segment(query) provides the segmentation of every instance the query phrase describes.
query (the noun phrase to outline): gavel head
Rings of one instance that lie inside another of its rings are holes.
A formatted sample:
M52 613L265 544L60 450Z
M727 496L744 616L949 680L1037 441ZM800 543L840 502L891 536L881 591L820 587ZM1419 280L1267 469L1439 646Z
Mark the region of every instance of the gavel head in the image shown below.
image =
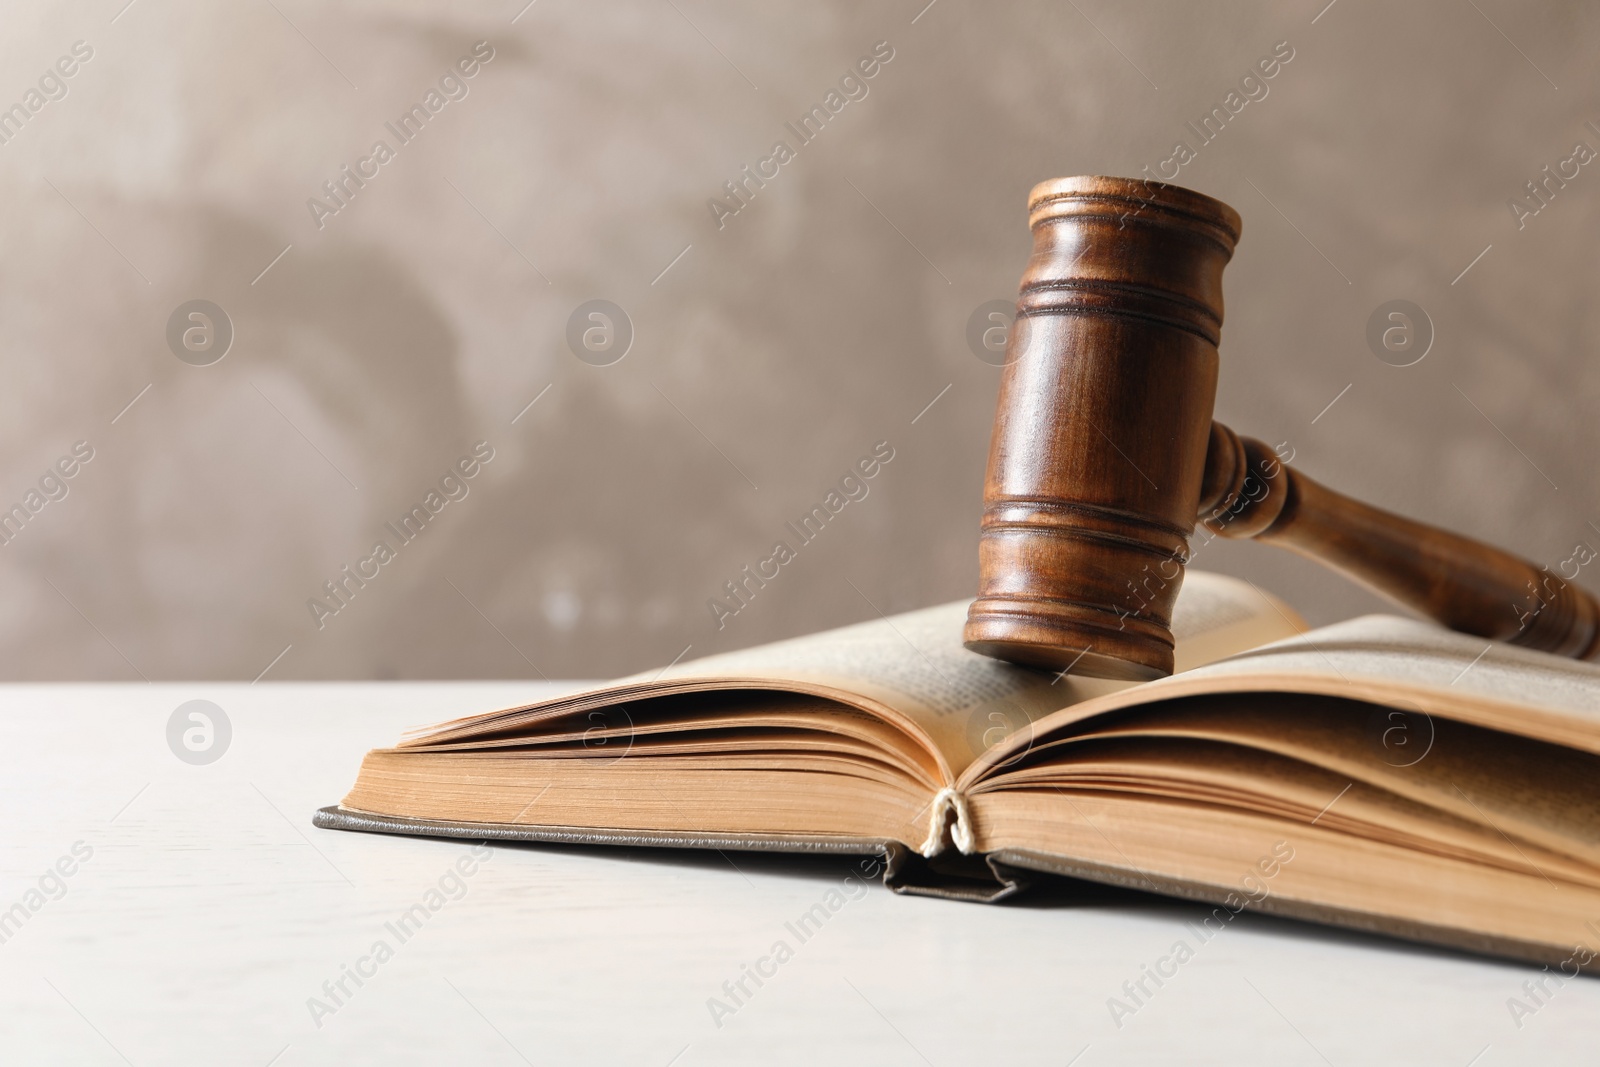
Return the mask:
M1239 237L1240 216L1225 204L1183 188L1131 178L1073 177L1039 183L1028 198L1034 249L1024 274L1004 368L987 472L980 544L980 590L963 631L967 648L1007 660L1092 676L1143 680L1172 673L1171 615L1197 517L1215 394L1223 306L1221 276Z

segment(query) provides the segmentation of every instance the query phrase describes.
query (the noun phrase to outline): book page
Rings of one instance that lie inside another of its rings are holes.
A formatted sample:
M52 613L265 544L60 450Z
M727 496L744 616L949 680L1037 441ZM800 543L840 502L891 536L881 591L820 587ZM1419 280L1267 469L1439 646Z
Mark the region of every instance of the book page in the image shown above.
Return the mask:
M1405 707L1409 703L1430 714L1600 753L1600 666L1447 630L1433 624L1391 616L1375 615L1346 621L1209 665L1184 679L1184 684L1209 689L1259 690L1287 685L1292 691L1325 693ZM1176 678L1157 684L1171 686Z
M1013 738L1006 750L987 753L981 765L967 768L972 779L1027 748L1099 714L1163 699L1204 694L1271 692L1327 695L1388 706L1416 715L1415 729L1426 730L1432 715L1600 754L1600 667L1447 630L1429 623L1376 614L1323 627L1168 678L1078 704L1037 722L1029 738Z
M865 697L903 714L923 730L956 776L982 752L1057 709L1131 688L1135 683L1077 677L1013 665L966 650L960 640L969 601L963 600L741 651L707 657L619 682L750 681L807 683ZM1304 625L1290 609L1248 583L1203 572L1189 572L1176 602L1173 623L1178 665L1183 669L1304 630Z
M1315 768L1333 787L1314 802L1312 816L1346 785L1362 785L1482 827L1488 832L1580 858L1600 868L1600 794L1592 786L1600 777L1600 757L1438 717L1427 723L1419 716L1394 715L1340 698L1300 694L1232 693L1159 702L1090 726L1088 733L1033 750L1044 774L1080 774L1084 754L1106 746L1131 746L1153 764L1152 781L1163 775L1162 754L1178 743L1206 742L1209 751L1248 750L1295 763L1308 779ZM985 782L1016 780L1015 770ZM1240 780L1238 788L1260 788L1259 784ZM1337 811L1345 812L1345 798L1341 795ZM1267 791L1282 796L1281 784Z

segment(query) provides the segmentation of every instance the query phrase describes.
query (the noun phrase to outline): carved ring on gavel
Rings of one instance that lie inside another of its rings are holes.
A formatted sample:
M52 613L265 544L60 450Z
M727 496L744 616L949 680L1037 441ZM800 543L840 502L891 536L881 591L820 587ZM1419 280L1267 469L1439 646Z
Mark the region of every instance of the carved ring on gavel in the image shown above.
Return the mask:
M1600 604L1578 587L1500 549L1346 498L1285 465L1269 446L1212 421L1223 307L1221 276L1239 238L1240 218L1228 205L1185 188L1133 179L1077 176L1040 183L1029 196L1033 251L1024 274L1000 390L986 479L980 545L980 590L964 629L966 647L1002 659L1097 677L1148 679L1172 673L1171 615L1197 521L1219 536L1257 540L1293 549L1452 629L1576 658L1600 656Z

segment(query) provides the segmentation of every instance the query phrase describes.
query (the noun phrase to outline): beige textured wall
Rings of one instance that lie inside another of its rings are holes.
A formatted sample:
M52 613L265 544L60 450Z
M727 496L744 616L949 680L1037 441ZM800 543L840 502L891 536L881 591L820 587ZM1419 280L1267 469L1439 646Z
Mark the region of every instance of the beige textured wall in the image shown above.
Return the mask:
M1507 200L1581 141L1600 149L1599 8L1570 4L1312 2L1211 5L899 3L755 5L691 1L431 3L49 3L18 0L0 44L0 105L23 104L0 148L0 504L18 503L81 440L94 454L0 551L0 675L8 679L240 678L323 678L607 675L762 641L971 594L982 471L998 373L968 349L967 318L985 301L1012 298L1027 250L1024 195L1038 179L1155 168L1256 61L1285 40L1294 57L1174 180L1228 201L1245 216L1244 239L1229 272L1219 416L1246 433L1292 443L1306 472L1373 501L1502 542L1555 568L1582 539L1597 546L1600 166L1586 165L1520 228ZM881 439L895 456L822 535L719 632L706 602ZM708 203L745 164L753 165L880 40L893 59L720 230ZM306 602L371 548L479 440L494 458L320 630ZM1208 547L1198 564L1253 577L1321 621L1372 609L1378 602L1297 559L1254 545ZM1426 359L1401 369L1379 361L1364 340L1368 315L1392 298L1423 306L1437 333ZM579 361L565 340L573 309L597 297L625 308L636 334L624 359L607 367ZM225 359L194 367L168 349L167 319L194 298L220 305L235 331ZM404 146L385 129L482 39L494 55ZM306 201L383 138L396 153L320 229ZM94 53L59 84L48 75L79 40Z

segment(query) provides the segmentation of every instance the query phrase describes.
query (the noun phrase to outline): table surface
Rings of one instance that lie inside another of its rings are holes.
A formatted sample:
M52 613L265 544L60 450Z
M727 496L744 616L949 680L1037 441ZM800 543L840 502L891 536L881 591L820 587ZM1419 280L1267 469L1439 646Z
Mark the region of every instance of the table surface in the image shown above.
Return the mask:
M1134 896L1083 905L1062 892L1003 907L904 897L851 881L853 860L590 847L498 846L479 863L466 843L315 830L311 813L342 796L365 749L392 741L403 727L540 698L576 683L262 685L0 686L0 816L0 1063L302 1065L344 1063L619 1063L658 1067L721 1063L969 1064L997 1059L1026 1064L1209 1063L1592 1063L1600 1043L1600 981L1555 981L1532 969L1248 914L1202 945L1188 926L1201 908ZM208 766L182 763L168 746L168 718L193 698L221 706L233 729L225 754ZM1123 990L1182 939L1195 950L1174 975L1135 999ZM803 943L786 926L837 889L847 903ZM793 950L745 995L725 991L782 941ZM417 903L438 906L402 940L397 920Z

